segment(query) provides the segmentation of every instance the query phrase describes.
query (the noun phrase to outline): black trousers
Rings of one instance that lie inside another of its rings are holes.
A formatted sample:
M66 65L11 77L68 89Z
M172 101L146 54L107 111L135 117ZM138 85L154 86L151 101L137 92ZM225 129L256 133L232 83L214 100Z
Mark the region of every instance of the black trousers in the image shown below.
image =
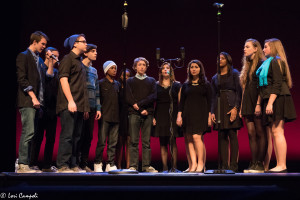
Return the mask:
M37 112L40 112L37 114L38 118L37 129L36 129L32 142L31 147L30 166L37 166L38 164L38 159L40 151L40 149L44 136L44 131L45 133L46 141L45 145L44 154L44 158L42 166L42 168L50 168L52 164L52 159L55 140L56 135L57 117L55 113L56 112L49 112L45 111L45 109L41 107Z
M88 119L83 121L83 126L82 133L79 144L80 153L79 154L79 162L80 162L79 166L82 168L86 167L88 164L88 158L91 145L91 142L93 138L93 134L94 126L96 111L94 110L90 112L89 113L89 117Z
M218 149L220 157L220 165L221 169L230 169L234 171L237 171L238 169L238 156L239 148L237 134L237 130L233 129L223 129L225 130L220 130L218 133ZM228 164L229 152L229 143L230 145L230 164Z

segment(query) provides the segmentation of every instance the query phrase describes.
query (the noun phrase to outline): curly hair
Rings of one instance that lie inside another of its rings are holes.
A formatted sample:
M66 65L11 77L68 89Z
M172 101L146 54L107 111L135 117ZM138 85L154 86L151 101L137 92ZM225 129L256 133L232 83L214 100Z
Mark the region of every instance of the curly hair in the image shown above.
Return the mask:
M257 64L260 61L264 61L265 59L265 57L263 53L262 48L259 42L255 39L254 39L251 38L246 40L245 45L247 42L251 42L254 47L257 48L257 52L254 55L254 57L252 61L252 65L250 67L251 60L245 56L243 56L242 61L243 66L240 75L240 82L243 89L245 88L247 80L247 76L249 75L249 80L252 81L252 75L255 71Z
M134 59L133 67L132 67L134 71L136 71L136 67L138 62L140 61L144 61L146 64L147 69L149 66L149 62L146 58L142 57L139 57Z

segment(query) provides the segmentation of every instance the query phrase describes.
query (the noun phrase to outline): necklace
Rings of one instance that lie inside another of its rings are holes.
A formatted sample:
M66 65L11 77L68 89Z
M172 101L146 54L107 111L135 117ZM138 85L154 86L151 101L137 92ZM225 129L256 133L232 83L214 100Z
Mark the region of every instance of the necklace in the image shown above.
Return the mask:
M170 81L168 84L164 84L163 81L162 82L161 86L166 89L169 87L170 87Z
M192 85L195 86L199 85L198 79L196 82L192 81Z
M163 88L167 89L167 88L171 86L169 85L162 85Z

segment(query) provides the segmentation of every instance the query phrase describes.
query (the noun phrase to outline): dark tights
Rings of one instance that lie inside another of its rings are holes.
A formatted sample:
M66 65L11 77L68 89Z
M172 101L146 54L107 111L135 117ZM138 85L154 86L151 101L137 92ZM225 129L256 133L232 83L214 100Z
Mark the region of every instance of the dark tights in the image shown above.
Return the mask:
M170 146L170 137L159 137L160 143L161 155L163 167L163 171L169 170L168 169L167 161L168 153L168 143ZM172 164L172 168L177 168L177 149L176 138L173 138L172 142L172 153L173 157ZM171 151L171 148L170 149Z
M249 143L252 156L252 162L260 161L263 162L265 158L268 146L266 129L263 126L261 117L256 117L252 116L254 117L245 117L245 121L247 126L249 139Z

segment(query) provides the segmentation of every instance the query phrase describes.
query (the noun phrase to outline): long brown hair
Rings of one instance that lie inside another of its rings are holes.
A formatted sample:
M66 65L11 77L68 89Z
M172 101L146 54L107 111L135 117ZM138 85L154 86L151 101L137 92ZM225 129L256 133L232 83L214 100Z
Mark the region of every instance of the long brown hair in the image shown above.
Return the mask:
M249 80L252 81L252 76L255 71L257 65L259 61L263 61L266 59L262 50L262 48L259 42L255 39L254 39L251 38L246 40L245 45L247 42L251 42L252 45L256 48L257 48L257 52L254 55L254 57L252 61L252 65L250 67L250 64L251 60L245 56L243 56L242 61L243 66L241 71L240 78L240 82L243 89L244 89L246 84L248 74L249 72Z
M168 62L164 62L159 69L159 80L158 80L160 85L162 85L163 79L162 72L164 65L168 65L170 68L170 75L169 73L170 79L170 84L171 84L176 81L175 78L175 76L173 68L172 68L170 63Z
M287 60L285 51L281 41L279 39L275 38L273 38L265 40L265 44L268 43L270 47L270 56L275 57L277 56L279 65L280 67L281 72L283 73L285 72L286 74L286 81L289 88L292 88L292 80L290 71L289 66ZM282 62L284 63L285 67L285 71L284 70L283 72L282 66Z

